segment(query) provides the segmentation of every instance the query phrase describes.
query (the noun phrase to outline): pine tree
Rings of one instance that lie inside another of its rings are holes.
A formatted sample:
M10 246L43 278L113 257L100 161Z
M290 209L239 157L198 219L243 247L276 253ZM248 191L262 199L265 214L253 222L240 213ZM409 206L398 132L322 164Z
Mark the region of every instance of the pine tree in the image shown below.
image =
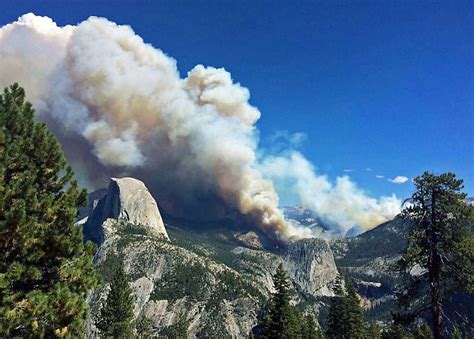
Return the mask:
M347 295L345 299L346 303L347 321L347 334L349 338L354 339L359 339L364 338L364 331L365 333L364 324L363 310L360 306L359 299L352 282L348 279L346 285Z
M25 92L17 83L4 90L0 98L0 253L0 333L6 337L31 337L82 336L87 311L86 292L97 285L98 281L92 261L94 250L94 245L83 243L82 228L75 224L77 207L86 203L86 192L79 189L71 168L66 162L59 143L43 123L34 122L34 110L31 104L25 101Z
M368 329L367 338L370 339L381 339L381 330L379 326L374 322L372 322L369 327Z
M463 181L458 179L451 173L436 175L426 172L423 175L414 179L416 190L412 197L410 205L402 211L400 217L413 221L414 225L409 237L409 246L395 268L410 281L407 287L399 296L400 304L408 308L409 313L405 315L405 319L414 319L425 311L429 311L434 324L434 339L442 338L442 305L447 304L449 295L454 291L472 292L474 288L474 239L471 231L467 226L467 220L472 214L472 208L465 203L466 194L462 193ZM419 274L408 274L415 268L419 268Z
M327 324L326 337L334 339L348 339L347 335L348 331L348 327L347 326L348 322L346 304L346 297L343 289L341 276L337 275L335 282L334 290L335 296L331 299L331 303L327 319Z
M189 322L183 314L174 325L169 326L163 330L162 330L160 334L164 337L168 339L187 339L190 337L189 330L190 323Z
M462 339L462 334L458 327L457 326L453 326L453 339Z
M415 337L418 339L432 339L433 337L431 329L427 323L425 322L422 326L417 329Z
M139 339L150 339L154 337L152 324L150 320L145 316L143 314L137 322L136 329L137 335Z
M290 282L286 273L283 268L282 264L280 264L277 269L276 273L273 277L273 281L275 292L272 297L271 307L266 318L266 323L264 327L265 329L263 335L264 338L280 338L284 332L288 332L288 328L291 318L290 302L291 298Z
M273 277L273 281L275 292L272 296L271 303L269 310L264 314L263 319L260 325L261 329L261 337L266 338L292 338L301 337L304 323L303 323L301 313L293 306L290 303L295 292L291 288L291 284L287 274L284 269L282 264L280 264L277 269L276 273Z
M122 338L128 338L132 336L134 327L133 321L134 315L134 303L131 289L128 282L128 278L122 266L120 264L116 269L110 283L110 290L108 294L107 299L101 309L100 314L100 318L97 323L97 327L105 337Z
M359 299L352 283L348 278L346 282L346 293L342 286L342 280L340 276L337 275L334 289L335 297L332 298L329 312L327 318L327 330L326 335L328 338L355 339L359 339L364 338L365 328L362 309L359 304Z
M388 331L383 331L382 334L382 339L411 339L406 333L405 329L399 324L395 323L394 322Z
M313 315L309 314L304 317L304 320L302 332L302 338L305 339L323 339L322 334L317 325L315 321Z

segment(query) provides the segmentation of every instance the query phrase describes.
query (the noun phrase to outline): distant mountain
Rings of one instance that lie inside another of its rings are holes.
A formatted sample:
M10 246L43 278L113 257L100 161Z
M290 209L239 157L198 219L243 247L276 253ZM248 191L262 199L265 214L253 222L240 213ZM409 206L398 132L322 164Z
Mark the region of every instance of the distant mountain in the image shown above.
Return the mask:
M272 277L279 263L283 263L297 292L300 308L317 316L327 306L327 297L334 295L332 289L337 270L332 251L327 241L319 239L307 239L290 243L284 248L272 246L268 238L259 232L239 229L228 220L202 224L165 217L163 231L155 232L155 224L160 229L157 211L151 210L157 216L150 218L150 213L144 213L143 205L157 206L142 183L123 179L113 179L106 192L93 193L88 215L81 220L86 238L95 241L99 247L95 257L96 264L105 284L91 293L88 300L92 314L87 323L87 337L92 338L98 337L95 320L107 294L108 282L115 267L122 264L129 277L135 299L135 315L137 319L144 317L150 320L158 336L160 329L176 323L180 316L184 316L190 321L190 333L196 337L228 337L237 338L246 337L257 323L259 312L272 291ZM151 226L150 220L157 221Z
M395 298L394 294L395 286L398 282L396 275L389 269L389 265L397 261L407 244L407 237L411 224L400 219L396 219L385 223L356 237L336 239L330 242L338 267L352 278L362 299L367 313L366 317L372 320L387 321L391 320L391 312L394 308Z
M401 282L399 277L390 269L390 265L398 260L406 248L408 235L412 226L410 222L396 218L356 237L336 239L330 242L338 268L346 273L353 280L366 311L365 316L367 320L387 322L391 320L391 313L398 308L395 296L396 285ZM453 297L457 309L444 309L445 315L452 324L461 325L466 332L467 337L474 337L474 295L457 295Z
M321 219L316 216L311 210L304 208L300 206L285 206L281 208L285 217L289 222L297 226L302 226L318 231L326 231L330 229L323 223ZM317 234L320 232L314 232Z
M267 236L255 230L246 229L230 218L206 222L177 219L159 211L158 206L143 184L137 180L112 179L110 188L91 193L89 206L80 213L86 239L94 240L99 247L94 259L105 284L91 293L88 299L92 314L87 323L87 337L95 339L98 335L94 322L107 293L111 273L116 265L123 265L129 276L135 299L135 315L137 319L144 317L150 320L157 336L161 329L176 323L181 315L189 319L191 336L200 338L217 337L243 338L247 336L257 323L260 310L272 291L272 277L279 263L283 264L297 293L298 306L302 311L314 314L321 324L326 314L338 269L344 271L354 282L364 307L366 319L388 324L396 307L394 292L399 278L389 269L389 265L397 260L406 247L410 224L399 219L392 220L358 236L331 240L309 239L291 242L284 247L276 247ZM324 224L308 210L298 207L284 207L285 216L291 222L308 227L324 229ZM473 296L465 296L457 303L469 312L470 303L474 305Z

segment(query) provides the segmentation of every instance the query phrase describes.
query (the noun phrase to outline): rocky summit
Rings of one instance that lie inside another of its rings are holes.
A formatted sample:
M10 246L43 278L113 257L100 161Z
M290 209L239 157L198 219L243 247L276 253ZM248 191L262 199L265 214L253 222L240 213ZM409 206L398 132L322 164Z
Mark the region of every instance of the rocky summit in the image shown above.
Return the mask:
M285 247L277 247L263 234L253 229L243 229L231 220L224 219L208 223L177 219L166 215L163 221L157 204L143 183L133 178L112 178L107 190L100 190L91 194L89 206L80 213L86 239L94 241L98 245L95 262L105 284L89 293L88 302L91 310L87 325L87 338L99 337L96 325L100 309L106 298L112 273L118 265L122 265L128 276L134 299L134 313L137 323L145 319L151 324L153 332L158 335L184 317L189 323L190 335L199 338L220 337L245 338L257 324L261 311L273 290L272 276L281 262L288 273L294 289L298 308L305 313L312 313L322 324L328 307L338 270L343 270L354 283L368 320L388 323L395 303L394 291L399 279L388 268L399 256L406 245L406 238L410 225L396 218L356 237L336 239L329 241L315 238L289 242ZM294 222L304 223L296 214Z
M135 300L134 308L137 321L147 318L157 332L176 323L183 316L189 321L191 334L195 337L245 337L257 323L260 309L273 291L272 276L281 262L285 266L297 293L297 300L306 311L318 316L321 308L326 305L325 298L332 295L332 288L337 271L333 254L327 241L319 239L309 239L293 242L284 248L271 248L264 235L254 231L238 229L223 223L215 222L212 226L180 222L171 219L163 223L157 204L142 182L132 178L112 178L106 192L102 190L91 194L91 202L82 219L85 237L98 245L95 261L105 284L91 292L88 299L92 314L87 323L87 337L98 337L95 321L109 289L108 282L115 267L122 264L129 277Z
M83 214L88 212L88 215L83 215L80 222L84 224L84 231L86 238L90 239L99 244L104 240L104 232L113 230L103 226L112 224L116 221L127 223L139 226L152 235L159 236L169 239L157 203L142 181L132 178L126 177L124 178L111 178L107 191L101 190L92 193L89 199L89 206L81 211Z

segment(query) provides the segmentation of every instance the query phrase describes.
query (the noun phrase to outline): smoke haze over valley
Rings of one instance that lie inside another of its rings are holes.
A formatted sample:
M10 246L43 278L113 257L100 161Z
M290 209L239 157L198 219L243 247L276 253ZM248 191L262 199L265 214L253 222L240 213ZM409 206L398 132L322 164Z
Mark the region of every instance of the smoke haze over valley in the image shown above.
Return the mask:
M315 236L315 231L308 227L287 222L280 207L278 191L293 195L303 207L310 209L330 228L329 234L344 234L355 226L365 231L391 219L400 212L401 201L394 195L377 198L369 196L347 176L331 179L317 170L314 164L290 143L284 148L274 152L259 148L259 132L255 124L263 113L249 103L250 92L224 69L197 65L184 78L180 77L175 60L159 49L146 43L128 26L118 25L104 18L92 17L74 26L58 27L51 18L38 16L29 13L0 29L0 84L3 88L16 81L25 88L29 99L35 106L39 119L45 122L61 142L80 179L92 189L104 187L111 176L134 176L145 182L164 209L175 215L199 218L217 217L236 212L274 239L283 240Z

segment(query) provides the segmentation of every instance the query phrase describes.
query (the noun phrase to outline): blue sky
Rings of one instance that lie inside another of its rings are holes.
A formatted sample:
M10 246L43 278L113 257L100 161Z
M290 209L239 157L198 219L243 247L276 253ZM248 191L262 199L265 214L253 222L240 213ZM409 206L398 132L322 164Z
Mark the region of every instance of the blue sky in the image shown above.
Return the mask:
M303 152L318 168L319 172L327 174L332 178L347 174L368 192L376 196L393 192L403 198L413 190L410 182L398 185L385 180L399 175L411 178L427 170L437 172L452 171L465 180L467 193L474 196L474 152L473 93L474 19L473 3L468 1L311 1L236 1L68 1L66 6L64 1L3 1L0 13L0 25L7 24L26 12L49 16L60 25L75 24L92 15L102 16L121 24L128 24L146 41L175 58L183 75L198 63L228 69L235 80L250 89L251 103L260 109L262 117L258 124L262 145L268 145L276 131L301 132L307 136L301 146ZM374 175L383 175L386 179L377 179Z

